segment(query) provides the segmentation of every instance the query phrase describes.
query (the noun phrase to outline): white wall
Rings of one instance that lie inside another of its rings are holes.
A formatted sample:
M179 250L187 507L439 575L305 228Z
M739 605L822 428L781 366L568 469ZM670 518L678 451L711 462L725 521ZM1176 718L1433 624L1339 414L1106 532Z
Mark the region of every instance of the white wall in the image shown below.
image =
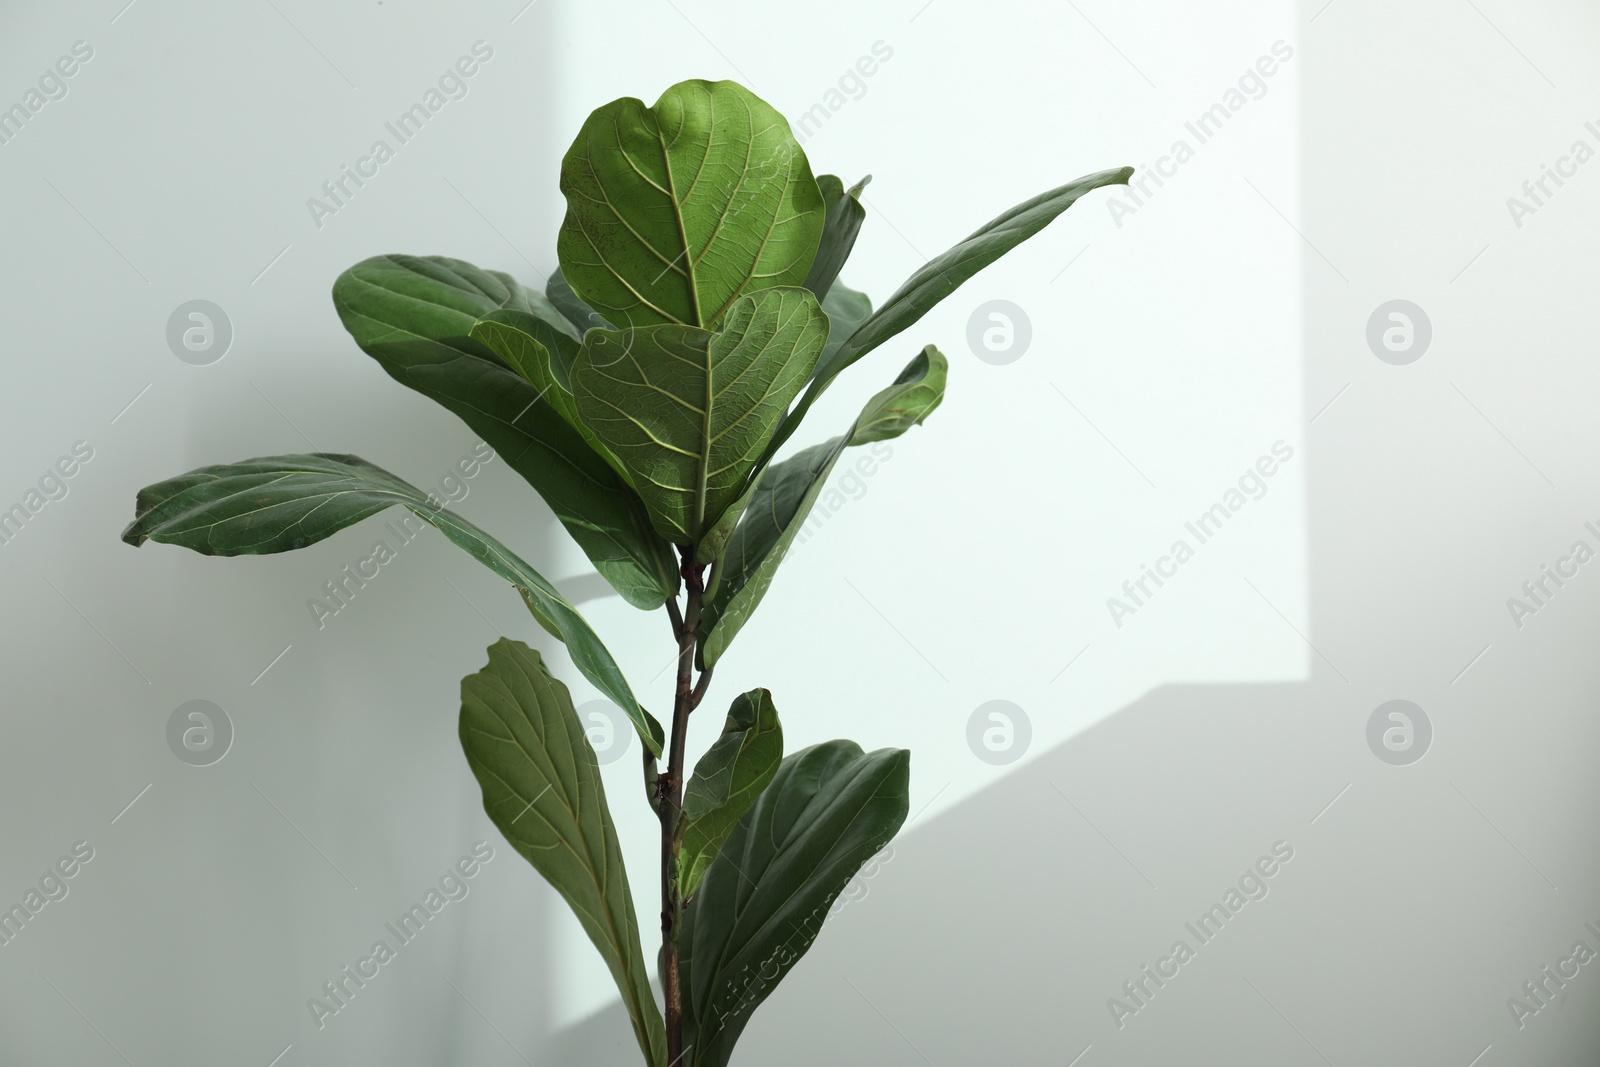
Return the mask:
M202 463L309 449L356 452L418 483L435 483L474 442L469 430L385 377L342 333L327 296L340 269L383 250L452 254L538 282L554 266L558 158L591 107L690 77L738 77L796 119L822 104L804 144L818 172L873 176L867 225L844 279L881 299L930 256L1014 202L1082 173L1126 163L1173 174L1145 195L1096 194L840 381L799 443L831 434L925 342L953 362L947 403L870 476L850 481L726 659L710 707L758 683L774 690L791 748L834 736L913 749L913 822L743 1039L741 1062L1157 1062L1588 1064L1596 1041L1591 967L1519 1030L1505 1002L1595 924L1594 656L1600 602L1581 572L1518 628L1505 600L1600 522L1586 322L1597 197L1586 165L1518 227L1505 201L1580 138L1599 150L1594 10L1577 4L1256 2L812 4L802 14L722 3L212 4L116 0L0 13L1 105L82 40L94 55L0 152L7 357L0 506L18 499L79 440L94 456L0 553L6 745L0 747L0 899L12 900L80 839L95 855L0 958L0 1046L15 1063L540 1063L622 1063L635 1054L603 968L564 907L489 825L455 739L457 685L500 631L547 646L511 591L430 533L319 630L305 602L383 532L381 519L298 554L226 561L116 542L139 486ZM491 463L459 506L574 591L647 700L668 699L666 625L593 590L583 559L513 472ZM305 1003L479 839L497 849L470 892L320 1031ZM1106 1004L1278 840L1295 850L1253 902L1120 1029ZM455 99L337 214L314 221L306 202L479 40L494 52ZM630 756L605 769L648 934L653 830ZM221 763L187 767L168 750L168 718L195 698L222 706L236 734ZM1367 747L1368 718L1396 697L1424 707L1435 735L1425 760L1393 767ZM168 350L168 316L197 297L224 308L235 336L221 361L193 367ZM1383 363L1365 340L1373 309L1400 298L1426 309L1434 339L1416 363ZM1025 310L1033 341L1015 363L985 363L967 344L969 318L994 299ZM969 747L969 719L992 699L1021 707L1032 738L1012 763L988 763ZM1184 529L1280 441L1293 455L1207 544ZM1133 614L1115 621L1106 601L1183 537L1196 553ZM1277 46L1223 129L1203 142L1188 128ZM860 82L839 79L876 45L891 56Z

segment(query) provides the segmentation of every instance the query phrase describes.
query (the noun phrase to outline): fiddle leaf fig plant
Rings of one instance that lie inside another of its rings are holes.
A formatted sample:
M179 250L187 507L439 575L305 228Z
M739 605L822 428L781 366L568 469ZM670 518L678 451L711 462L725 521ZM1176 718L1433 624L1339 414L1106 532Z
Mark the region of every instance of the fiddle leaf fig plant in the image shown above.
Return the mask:
M786 754L777 703L765 688L734 696L719 737L688 772L687 728L723 655L754 614L840 456L851 447L899 436L926 420L943 398L949 363L935 346L922 347L840 432L779 458L814 402L851 365L903 332L975 273L1038 231L1092 190L1129 181L1131 168L1102 171L1062 185L1007 211L919 269L880 307L838 280L866 216L859 184L815 174L783 116L736 82L683 81L650 106L630 97L602 106L586 120L560 166L567 211L556 242L559 266L541 294L507 275L441 256L379 255L352 266L333 285L333 305L358 346L393 378L453 412L533 488L615 591L633 607L666 612L674 642L676 682L659 720L639 700L614 656L568 598L508 546L398 477L352 454L278 455L201 468L142 489L123 541L174 543L211 556L273 553L308 547L389 507L405 507L517 589L537 625L566 648L554 662L524 642L504 638L488 648L488 664L462 680L459 737L491 822L568 903L610 970L649 1067L723 1067L751 1013L806 952L847 881L896 834L908 811L909 753L835 740ZM645 802L659 829L660 950L647 953L597 758L559 673L568 665L622 711L642 740Z

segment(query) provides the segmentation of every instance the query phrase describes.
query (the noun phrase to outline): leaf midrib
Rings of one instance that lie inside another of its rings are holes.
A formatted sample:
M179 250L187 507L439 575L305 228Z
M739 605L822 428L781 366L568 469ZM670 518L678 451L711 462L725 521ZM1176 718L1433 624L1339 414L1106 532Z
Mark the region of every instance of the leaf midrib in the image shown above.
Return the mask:
M650 112L666 176L668 195L680 240L685 266L682 272L686 280L694 325L702 327L703 323L700 307L699 293L682 206L676 191L676 183L668 147L662 134L660 121L651 108Z
M711 462L710 452L712 445L712 411L716 393L714 373L715 365L711 354L712 344L708 343L704 348L705 373L704 377L705 385L701 417L701 438L697 463L693 531L698 533L704 527L709 473Z
M800 845L864 774L878 778L870 793L855 809L845 826L846 831L854 827L864 812L880 798L882 789L893 768L892 759L882 766L870 758L878 753L863 753L852 761L861 761L845 783L829 782L833 797L813 796L796 817L797 823L818 799L823 799L824 809L797 838L785 833L782 843L774 839L767 841L771 850L764 858L760 872L762 878L778 859ZM741 918L756 898L754 891L741 902L735 901L734 914L728 924L728 939L716 955L716 974L725 973L729 963L747 951L775 921L833 853L837 840L810 867L803 878L796 881L788 894L770 912L766 919L748 932L737 949L729 951ZM746 838L743 858L749 863L752 859L751 848L759 829L770 836L773 828L770 817L752 826Z
M644 1015L636 982L637 978L628 948L638 947L634 942L622 940L623 931L619 931L614 908L615 902L610 899L608 856L602 856L597 863L584 827L577 796L568 797L569 802L559 799L567 795L563 776L555 766L552 753L547 767L543 767L522 742L513 726L502 718L486 700L479 703L507 730L507 736L499 737L479 726L469 728L488 738L502 742L508 741L520 751L531 766L543 772L548 771L547 778L551 787L559 787L557 800L570 818L582 844L582 858L578 850L538 807L537 798L525 800L515 786L481 761L474 760L486 773L502 784L511 796L526 803L526 810L531 810L543 820L561 843L555 847L563 847L578 861L595 890L602 915L596 916L563 893L569 905L603 929L627 980L628 994L635 1010L630 1013L636 1020ZM519 657L511 657L513 666L532 695L535 706L539 708L541 723L544 718L544 707L539 688L525 671ZM514 708L519 701L504 680L496 677L496 681ZM547 740L533 720L523 710L522 717L542 742ZM607 840L603 818L600 832L604 846L618 842ZM574 784L581 796L582 784L576 778L578 768L573 764ZM546 743L547 754L554 752Z

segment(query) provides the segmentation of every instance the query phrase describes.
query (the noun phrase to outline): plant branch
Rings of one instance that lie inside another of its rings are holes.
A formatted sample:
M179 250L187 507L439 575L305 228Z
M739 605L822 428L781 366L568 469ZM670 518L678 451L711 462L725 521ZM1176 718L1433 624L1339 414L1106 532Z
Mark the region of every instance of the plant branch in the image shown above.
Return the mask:
M690 696L690 708L691 712L699 706L709 686L713 672L713 668L708 667L701 674Z
M705 565L695 564L693 547L683 547L682 552L682 574L686 591L685 604L681 615L675 598L667 603L679 649L667 770L657 779L656 808L661 827L662 953L662 976L665 1000L665 1018L669 1063L676 1064L683 1053L683 1002L678 935L682 909L678 878L679 835L684 778L685 745L689 717L707 686L710 672L703 672L698 685L694 685L694 656L704 590Z

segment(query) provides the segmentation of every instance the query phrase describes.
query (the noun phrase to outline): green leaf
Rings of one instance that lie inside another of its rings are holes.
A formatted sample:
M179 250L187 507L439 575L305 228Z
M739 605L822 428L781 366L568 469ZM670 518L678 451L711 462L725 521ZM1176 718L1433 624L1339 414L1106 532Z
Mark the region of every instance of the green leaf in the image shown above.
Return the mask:
M468 338L480 342L537 390L539 397L565 415L562 404L570 405L570 366L579 346L578 340L539 317L523 311L502 309L490 313L470 326Z
M828 339L820 359L824 359L848 338L871 314L871 300L865 295L836 281L830 288L822 305L829 322ZM763 468L758 466L747 481L744 492L702 536L696 556L697 562L710 563L721 559L737 524L759 483L759 475Z
M711 328L743 293L770 286L800 286L812 264L824 226L825 205L806 158L780 113L734 82L693 80L669 87L652 109L630 96L593 111L563 160L560 185L569 206L558 235L558 254L565 279L582 299L613 323L634 327L671 324Z
M578 341L535 316L520 311L502 310L493 312L473 325L469 337L481 342L537 390L538 396L574 428L593 451L602 457L630 487L631 476L579 417L570 384L570 370L580 346Z
M848 190L844 188L841 179L833 175L819 175L816 180L825 204L825 223L817 254L804 283L825 305L832 286L851 251L865 217L865 211L859 200L860 193L871 180L870 174Z
M1039 195L1007 211L916 271L847 341L818 363L806 392L787 415L769 445L762 462L767 461L792 434L818 396L831 384L838 374L884 342L905 330L979 271L1044 228L1088 192L1114 184L1126 184L1134 171L1130 166L1089 175Z
M571 375L579 416L629 471L659 536L677 545L693 545L744 493L752 468L783 413L806 379L826 342L827 319L814 296L802 287L763 288L735 302L717 332L666 324L623 331L587 332Z
M666 1061L665 1027L651 988L619 839L607 803L597 760L578 719L568 689L548 672L538 652L519 642L503 638L488 648L488 666L461 681L460 737L466 758L483 791L485 811L509 842L566 900L609 968L629 1014L647 1064L662 1067Z
M743 514L757 488L758 483L753 469L751 475L746 479L743 491L723 512L721 516L707 528L696 547L695 558L697 563L710 564L719 561L725 552Z
M808 448L765 469L719 563L702 612L698 655L702 668L714 665L761 602L782 560L802 528L833 467L846 447L895 437L923 421L942 401L948 368L947 359L931 344L905 367L894 383L871 398L846 434Z
M638 703L615 660L586 621L547 579L491 536L404 481L356 456L325 454L262 457L233 464L207 466L147 487L138 494L135 520L123 531L122 540L137 547L148 540L179 545L205 554L227 556L277 553L306 547L391 506L403 505L520 591L542 626L564 640L575 665L601 692L629 715L645 744L659 756L663 742L663 728Z
M576 295L558 267L547 280L546 295L551 302L575 328L580 336L590 328L613 329L612 325L604 319Z
M670 546L653 533L642 503L622 478L531 385L470 334L474 323L500 309L519 311L548 322L559 318L547 300L504 274L484 271L453 258L389 255L370 258L345 271L334 284L333 299L341 319L360 347L395 379L440 404L461 418L539 493L594 564L631 605L648 609L660 606L678 590L678 566Z
M773 781L731 832L684 916L681 938L686 1048L692 1047L692 1067L723 1067L751 1015L813 943L833 901L865 862L888 843L908 815L909 752L888 748L865 754L854 742L837 740L800 751L784 759Z
M828 342L818 363L829 359L872 314L871 299L865 294L836 281L830 288L822 306L830 321Z
M936 347L929 345L905 367L893 383L869 399L849 434L849 444L855 446L898 437L925 420L943 401L949 362Z
M828 341L819 360L825 360L872 314L871 301L867 296L836 281L829 289L822 306L829 319ZM698 562L709 563L722 558L738 523L758 486L765 467L758 465L753 471L743 494L706 533L701 540L696 556Z
M826 360L872 314L871 301L865 294L851 289L836 280L830 287L822 306L829 319L828 341L819 360ZM722 558L738 523L758 486L765 467L758 464L747 481L744 493L702 537L696 556L698 562L709 563Z
M692 896L725 838L773 778L782 758L782 729L768 689L755 689L734 699L720 737L698 761L693 776L685 785L680 826L679 893L683 900Z

